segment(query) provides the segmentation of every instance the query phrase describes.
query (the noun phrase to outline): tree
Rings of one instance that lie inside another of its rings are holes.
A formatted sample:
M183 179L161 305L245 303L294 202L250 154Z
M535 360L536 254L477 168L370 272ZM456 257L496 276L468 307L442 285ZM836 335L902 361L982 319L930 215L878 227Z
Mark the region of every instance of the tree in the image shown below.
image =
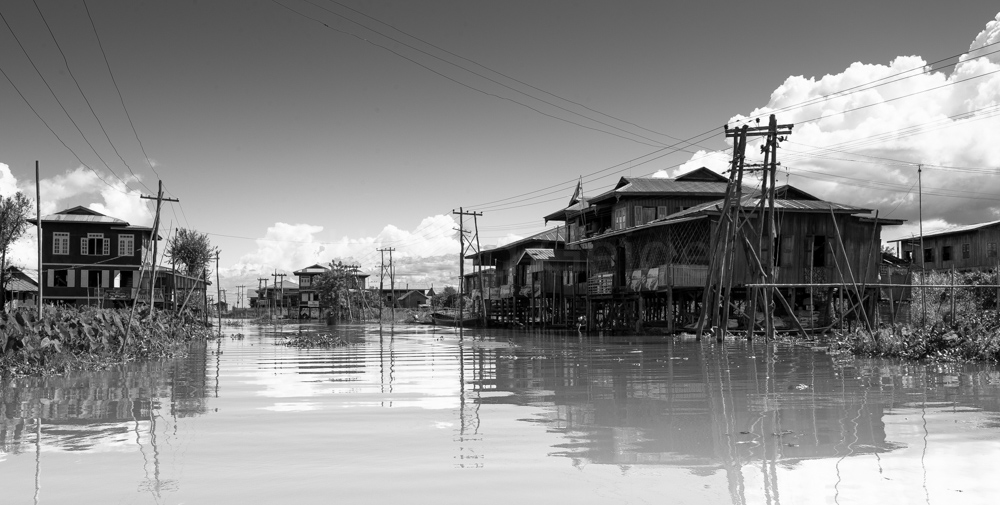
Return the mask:
M431 302L432 306L439 307L457 307L458 292L453 286L446 286L440 293L436 293L432 298Z
M338 261L329 263L330 270L312 278L312 287L317 293L320 299L321 303L330 307L333 314L339 319L340 313L346 307L349 290L348 277L348 273L346 268L342 262Z
M7 255L12 244L22 237L27 228L27 219L33 203L19 191L12 195L0 198L0 288L0 309L6 305L6 289L9 276L7 272Z
M179 228L173 238L169 240L164 254L179 265L184 274L193 277L200 277L212 258L213 253L209 239L207 235L193 230Z

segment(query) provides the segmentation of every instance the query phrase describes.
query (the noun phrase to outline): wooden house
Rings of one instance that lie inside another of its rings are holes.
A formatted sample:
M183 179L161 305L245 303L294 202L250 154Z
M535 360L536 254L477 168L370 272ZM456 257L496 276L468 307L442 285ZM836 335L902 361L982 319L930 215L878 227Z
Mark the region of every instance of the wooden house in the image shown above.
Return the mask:
M496 248L484 250L467 257L473 260L473 271L465 276L466 292L473 297L473 307L485 308L485 315L492 323L511 324L564 324L573 319L576 311L582 312L584 307L574 307L568 302L572 293L583 292L581 276L585 269L585 255L580 251L565 251L565 227L557 227Z
M300 295L298 283L283 280L275 284L273 283L265 286L257 291L258 297L257 306L262 308L268 314L272 317L278 318L297 317L299 308Z
M898 256L914 265L918 270L922 266L926 271L949 270L953 268L958 271L983 270L992 270L1000 267L1000 256L998 256L998 243L1000 243L1000 220L955 227L923 234L923 250L921 250L921 237L912 237L891 241L897 244Z
M143 250L148 245L152 232L151 228L131 225L127 222L83 207L77 206L42 218L42 269L40 280L44 283L43 294L45 302L67 304L109 306L132 302L150 294L148 278L140 283L140 273L143 267ZM162 303L162 291L152 291L153 298ZM36 225L37 220L33 218L28 221Z
M578 244L588 246L588 290L590 311L596 325L612 328L630 328L637 324L662 325L671 330L692 326L699 312L713 254L718 252L717 233L722 216L723 200L717 200L691 207L640 225L613 229L580 240ZM724 273L732 277L734 304L745 311L748 292L745 285L759 282L759 269L774 264L773 283L792 285L781 289L793 315L784 310L785 317L798 316L812 326L829 322L834 294L844 293L829 286L853 284L872 286L877 283L881 261L880 238L882 225L901 224L899 220L875 219L867 216L870 210L821 200L796 188L782 187L775 190L775 237L756 244L742 237ZM761 205L760 195L752 194L742 198L738 206L744 237L754 237ZM748 257L748 250L760 251L752 256Z
M574 244L588 237L635 227L660 219L695 206L722 198L727 190L728 178L703 167L672 178L622 177L613 189L593 197L573 199L568 207L545 216L544 220L563 222L566 229L567 243Z
M381 298L385 307L406 308L417 308L422 304L429 303L428 300L436 294L433 288L413 288L405 286L403 287L387 287L379 290Z
M4 292L4 304L8 309L12 309L22 307L35 307L37 303L38 287L36 280L26 274L19 268L15 266L6 267L6 271L3 277L4 284L3 288Z

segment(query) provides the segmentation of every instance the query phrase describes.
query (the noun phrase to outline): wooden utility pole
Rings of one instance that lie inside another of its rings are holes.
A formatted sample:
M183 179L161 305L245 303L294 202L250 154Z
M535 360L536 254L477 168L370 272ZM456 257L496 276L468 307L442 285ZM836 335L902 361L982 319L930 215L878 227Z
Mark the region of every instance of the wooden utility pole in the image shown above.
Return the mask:
M393 292L390 296L392 303L391 309L394 321L394 308L395 304L392 260L392 253L395 249L390 247L377 249L381 254L380 281L380 287L379 291L380 297L384 297L384 281L387 276L390 278L390 282L393 286L391 289ZM382 320L382 308L384 304L384 300L379 306L379 315L380 323ZM389 264L385 264L385 253L389 252Z
M158 180L158 191L156 196L140 195L140 199L145 199L156 200L156 209L151 239L152 243L152 254L150 300L150 314L153 314L155 306L155 290L158 242L159 238L158 234L160 222L160 217L161 205L163 201L172 202L180 202L175 198L164 198L162 180Z
M476 245L475 250L478 254L479 248L478 228L476 230L474 236L470 238L468 249L465 244L465 234L467 233L464 227L464 216L472 216L475 223L475 217L484 215L480 212L465 211L461 206L457 212L453 210L453 215L459 215L459 221L460 248L459 263L460 270L459 281L459 298L458 302L459 310L459 315L458 319L460 327L464 326L463 322L464 280L464 264L468 251L473 248L473 238Z
M762 279L761 284L771 284L774 276L776 246L775 242L776 234L774 223L774 189L777 165L776 153L778 142L791 132L793 124L778 125L775 115L771 115L768 127L744 127L737 129L725 129L726 137L734 138L734 150L729 180L712 249L714 253L711 259L702 300L703 304L698 321L696 335L700 338L705 325L719 322L718 336L723 335L728 324L728 317L733 265L735 258L735 245L742 235L744 244L751 244L757 247L747 251L747 261L760 266L754 269ZM739 218L742 207L742 181L745 167L745 153L747 137L767 136L763 150L765 155L763 167L762 194L756 213L757 223L756 240L747 240L743 224ZM773 336L773 288L763 288L762 295L765 311L765 332L768 337ZM749 306L748 335L752 335L756 325L755 320L757 293L754 289ZM763 255L765 242L769 255Z
M36 226L38 253L38 283L37 312L39 321L41 321L42 316L43 288L45 281L42 258L43 252L42 217L40 211L40 188L39 163L37 159L35 165L36 189L36 214L37 218Z
M267 278L258 278L258 288L257 292L258 298L257 296L258 301L257 306L257 316L261 317L259 305L261 301L262 292L267 293L265 292ZM266 302L266 296L265 299Z
M280 281L279 298L280 308L278 311L279 318L282 314L282 311L285 310L285 306L283 294L284 282L284 277L288 274L282 273L277 273L275 277L280 277Z
M222 301L221 293L222 295L219 273L219 266L220 254L217 248L215 258L216 262L217 296L217 302L216 302L218 313L218 322L219 326L218 330L221 336L222 325L221 321L222 309L221 305Z

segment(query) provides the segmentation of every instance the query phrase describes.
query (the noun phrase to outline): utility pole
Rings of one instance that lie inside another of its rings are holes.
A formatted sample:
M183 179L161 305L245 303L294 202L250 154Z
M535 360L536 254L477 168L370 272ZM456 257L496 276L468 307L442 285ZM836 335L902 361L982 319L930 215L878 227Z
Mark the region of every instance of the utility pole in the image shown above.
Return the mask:
M280 304L280 308L278 311L278 315L281 316L282 312L285 308L283 293L284 283L284 277L288 274L282 273L275 273L276 277L281 277L280 284L279 296Z
M172 202L180 202L175 198L164 198L162 180L158 180L158 191L156 196L140 195L140 199L156 200L156 209L152 234L152 259L150 289L150 314L153 314L155 306L155 290L158 242L159 238L158 234L160 222L160 216L161 204L163 201Z
M922 222L922 164L918 164L918 213L920 240L920 249L919 253L921 260L921 280L922 320L922 324L926 326L926 290L923 286L925 285L925 257ZM998 278L998 284L1000 284L1000 278Z
M43 259L43 246L42 217L40 211L40 188L39 163L37 159L35 165L36 187L36 214L37 222L36 222L38 254L38 289L37 310L38 320L42 321L43 286L45 285L42 257Z
M221 307L222 300L222 293L219 274L219 260L220 256L218 248L216 249L216 267L217 289L217 298L218 322L219 326L218 330L221 336L222 322L221 324L222 306Z
M472 241L470 238L469 248L466 247L465 240L464 217L468 215L473 217L482 216L481 212L475 212L465 211L461 206L458 212L453 210L453 215L458 215L459 217L460 252L459 261L460 272L459 279L459 298L458 302L459 310L459 315L458 319L460 327L464 326L463 323L463 309L462 305L464 300L464 263L468 250L472 248ZM475 242L477 245L477 253L478 251L478 229L476 229Z
M380 297L384 296L384 279L388 276L393 286L392 290L394 290L392 260L392 252L396 249L389 247L391 248L385 248L377 249L381 254L380 281ZM394 308L395 302L394 297L391 293L390 298L394 302L391 308L394 321ZM381 323L382 317L382 307L385 303L380 303L379 317ZM385 260L385 252L389 252L389 264L386 265Z
M262 298L262 293L267 293L265 292L267 278L258 278L257 303L257 317L261 317L260 310L259 306ZM264 297L264 298L266 302L266 297Z
M719 334L723 334L728 324L729 301L732 284L731 277L732 263L735 259L734 244L738 237L743 237L745 245L756 242L756 250L749 246L746 254L749 265L766 284L773 284L776 254L780 244L775 244L776 234L774 219L775 180L778 163L776 154L779 141L791 133L792 124L778 125L776 118L772 113L767 127L744 127L737 129L725 129L726 136L734 138L734 151L729 182L715 239L715 249L711 259L703 297L703 305L697 326L697 338L700 338L705 324L719 322ZM742 206L741 191L747 137L757 137L766 136L767 140L762 148L765 155L763 166L762 195L756 211L757 227L755 241L747 239L738 214ZM762 294L765 316L765 334L768 338L773 337L773 287L764 287ZM752 335L755 329L755 320L757 292L755 288L749 306L748 335ZM768 244L768 256L763 255L764 244Z
M243 299L245 291L246 286L244 285L240 285L236 287L238 291L237 294L237 308L242 308Z

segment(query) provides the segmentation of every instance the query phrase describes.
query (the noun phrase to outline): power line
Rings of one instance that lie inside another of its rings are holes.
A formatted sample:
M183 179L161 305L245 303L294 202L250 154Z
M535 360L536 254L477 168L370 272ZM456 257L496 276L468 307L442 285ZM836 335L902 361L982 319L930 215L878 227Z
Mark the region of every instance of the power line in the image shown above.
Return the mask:
M96 39L115 89L120 100L121 105L142 153L148 165L158 179L161 178L150 160L142 142L138 135L132 119L125 104L122 94L110 65L108 58L86 0L83 0L83 4Z
M465 68L419 49L360 24L353 20L309 1L305 1L317 7L365 28L384 37L443 62L459 68L485 79L546 104L586 118L597 123L603 124L635 136L656 142L652 144L599 128L585 125L574 121L545 112L536 107L517 100L490 92L466 83L456 78L449 76L395 50L364 37L345 30L335 28L320 20L296 10L275 0L270 1L300 16L316 22L333 31L350 36L394 54L439 76L469 89L498 99L512 102L522 106L542 115L587 129L603 133L648 146L659 147L662 143L597 120L569 110L545 100L527 94L489 77Z
M28 53L18 37L8 22L5 16L0 11L0 18L7 27L11 34L14 38L22 52L59 106L84 140L98 158L104 165L127 189L131 189L125 181L114 172L107 163L100 155L69 113L48 82L44 77ZM92 168L84 164L87 168L96 173ZM105 181L109 187L114 187L109 184ZM8 76L8 80L12 83ZM126 191L122 193L128 194Z
M42 12L36 0L32 0L37 12L62 58L63 62L68 74L97 122L99 127L104 134L107 141L126 168L140 185L151 191L139 178L122 156L111 139L100 118L94 109L91 103L75 75L62 48L43 13Z

